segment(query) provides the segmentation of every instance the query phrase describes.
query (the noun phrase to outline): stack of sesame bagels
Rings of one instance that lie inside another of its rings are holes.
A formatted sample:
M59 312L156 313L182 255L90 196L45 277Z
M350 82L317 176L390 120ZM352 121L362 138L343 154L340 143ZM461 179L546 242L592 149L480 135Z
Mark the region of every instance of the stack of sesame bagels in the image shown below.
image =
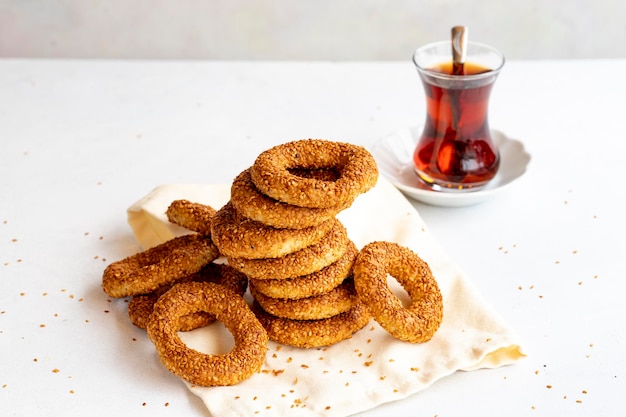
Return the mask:
M352 268L358 252L356 245L349 239L346 229L335 215L349 207L357 196L369 190L376 184L378 173L374 158L363 148L352 144L313 139L285 143L267 150L259 155L252 166L238 175L233 181L230 201L215 213L211 223L211 236L216 245L232 267L248 276L250 291L254 299L253 309L268 333L270 339L280 343L300 347L326 346L348 338L370 320L369 311L359 299L355 291Z

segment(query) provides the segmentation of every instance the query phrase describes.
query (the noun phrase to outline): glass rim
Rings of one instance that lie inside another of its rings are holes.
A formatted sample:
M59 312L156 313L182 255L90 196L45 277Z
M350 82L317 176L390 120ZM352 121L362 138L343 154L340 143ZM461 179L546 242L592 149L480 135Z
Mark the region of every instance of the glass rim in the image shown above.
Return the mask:
M451 41L436 41L424 45L417 48L412 55L412 60L418 71L425 74L442 79L453 80L453 79L476 80L497 75L504 65L505 63L505 58L503 53L495 47L483 43L472 41L467 42L468 50L469 47L480 48L492 54L498 58L500 62L493 68L487 68L490 70L484 73L469 75L457 75L445 74L419 64L417 60L417 55L427 49L435 49L448 46L450 49L450 62L452 59L452 45Z

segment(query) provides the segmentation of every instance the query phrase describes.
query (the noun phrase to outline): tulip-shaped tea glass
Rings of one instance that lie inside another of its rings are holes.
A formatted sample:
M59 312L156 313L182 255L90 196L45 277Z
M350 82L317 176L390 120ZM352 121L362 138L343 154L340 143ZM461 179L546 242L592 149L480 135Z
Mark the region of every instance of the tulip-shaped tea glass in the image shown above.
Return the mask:
M500 161L498 150L492 139L488 121L488 104L492 87L504 63L504 56L496 49L476 42L468 42L465 60L460 69L457 64L453 64L451 42L443 41L426 45L416 50L412 58L425 88L427 114L424 128L413 155L416 172L421 179L435 190L442 191L471 191L481 189L496 175Z

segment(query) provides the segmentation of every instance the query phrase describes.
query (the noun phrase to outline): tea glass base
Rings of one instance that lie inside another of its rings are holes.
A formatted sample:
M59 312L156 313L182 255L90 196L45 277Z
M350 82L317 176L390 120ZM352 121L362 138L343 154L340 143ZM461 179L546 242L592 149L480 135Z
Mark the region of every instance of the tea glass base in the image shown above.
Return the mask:
M450 193L466 193L480 190L486 186L490 181L486 181L475 183L461 183L445 181L433 178L426 174L416 169L415 170L418 177L422 182L424 184L434 191Z

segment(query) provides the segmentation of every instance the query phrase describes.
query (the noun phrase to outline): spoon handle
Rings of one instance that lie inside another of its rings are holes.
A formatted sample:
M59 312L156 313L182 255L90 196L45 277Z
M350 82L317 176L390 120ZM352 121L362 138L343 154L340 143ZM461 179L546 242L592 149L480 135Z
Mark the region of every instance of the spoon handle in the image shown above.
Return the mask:
M452 50L453 60L453 75L462 75L464 71L464 66L466 58L467 48L468 28L464 26L454 26L451 31Z

